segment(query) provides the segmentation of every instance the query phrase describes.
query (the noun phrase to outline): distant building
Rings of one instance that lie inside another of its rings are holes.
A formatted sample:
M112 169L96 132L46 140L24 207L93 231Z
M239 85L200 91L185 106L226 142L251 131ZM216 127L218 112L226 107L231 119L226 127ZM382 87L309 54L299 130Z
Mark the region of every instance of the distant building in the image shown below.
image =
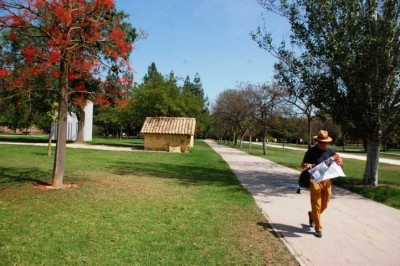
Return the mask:
M88 100L84 109L85 118L85 122L83 130L84 132L84 141L92 141L93 116L93 102L92 102ZM78 121L77 117L75 113L69 113L67 119L67 141L76 141L78 136ZM51 134L52 140L56 140L57 138L57 133L58 123L56 122L52 122L51 127Z
M77 117L75 113L70 113L72 114L68 114L67 119L67 133L66 140L69 141L75 141L77 140L78 130L78 121ZM57 138L58 126L58 122L55 121L51 123L51 138L52 140L56 140Z
M84 141L92 141L93 122L93 106L94 106L93 102L88 100L84 109L85 116L84 133Z
M196 119L195 118L177 117L147 117L140 132L144 137L144 149L147 150L165 151L174 152L189 152L193 149Z

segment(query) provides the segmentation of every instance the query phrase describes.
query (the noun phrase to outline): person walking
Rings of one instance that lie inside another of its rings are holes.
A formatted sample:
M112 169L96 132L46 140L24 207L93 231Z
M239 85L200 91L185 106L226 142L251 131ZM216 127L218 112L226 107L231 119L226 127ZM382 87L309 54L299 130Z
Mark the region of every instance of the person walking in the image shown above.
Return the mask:
M332 192L332 183L331 179L327 179L317 183L310 179L310 191L311 211L308 212L309 223L310 227L314 227L315 231L314 236L321 238L322 236L321 214L326 210ZM332 139L329 135L327 131L323 130L319 130L317 134L314 138L317 143L314 147L310 148L305 154L301 165L304 170L308 170L317 165L323 162L329 158L334 157L337 164L343 168L343 162L341 158L337 155L335 151L327 147L328 143L332 142Z

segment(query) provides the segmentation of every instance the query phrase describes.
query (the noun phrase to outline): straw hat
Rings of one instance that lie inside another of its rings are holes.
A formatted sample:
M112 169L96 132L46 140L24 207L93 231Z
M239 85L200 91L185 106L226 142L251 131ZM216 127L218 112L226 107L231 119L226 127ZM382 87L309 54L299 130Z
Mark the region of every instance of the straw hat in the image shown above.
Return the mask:
M328 143L332 141L332 138L329 136L327 131L323 130L319 130L317 136L314 136L314 139L319 142L324 142Z

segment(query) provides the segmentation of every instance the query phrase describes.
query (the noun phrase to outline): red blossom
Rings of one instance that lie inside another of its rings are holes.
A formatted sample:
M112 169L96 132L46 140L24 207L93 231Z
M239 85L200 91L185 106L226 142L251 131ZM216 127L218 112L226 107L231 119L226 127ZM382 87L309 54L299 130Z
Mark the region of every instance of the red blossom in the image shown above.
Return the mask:
M110 37L114 40L116 41L120 40L124 40L123 39L125 35L122 31L116 28L114 28L110 34Z
M120 101L116 101L116 105L119 107L122 107L128 104L128 101L126 100L118 100Z
M36 49L33 47L26 47L28 48L23 48L21 51L21 52L25 57L28 63L31 64L32 64L36 53Z
M21 27L28 26L28 23L23 19L25 18L17 16L13 16L8 19L10 25L16 27Z
M46 2L46 0L29 0L29 6L32 6L36 8L37 9L41 9L45 6Z
M69 81L73 81L79 78L80 76L80 74L75 72L76 73L69 73L68 77Z
M76 92L82 92L86 91L86 87L84 83L79 83L78 85L74 86L73 90Z
M76 95L73 99L75 105L77 105L81 107L85 107L86 103L86 99L81 95L77 96Z
M72 19L71 14L68 9L64 8L62 4L63 3L60 3L54 7L54 12L57 17L61 22L67 24L65 25L69 25L72 23Z
M26 19L30 20L34 20L36 17L36 15L31 12L27 10L24 10L23 13L23 17Z
M9 74L10 76L11 71L6 69L0 69L0 78L6 78Z
M100 94L98 93L95 98L94 101L94 103L106 106L110 105L109 100L104 94Z
M16 39L16 34L14 30L12 29L11 28L9 37L11 41L15 41Z
M99 2L99 3L104 5L109 8L114 8L114 1L112 0L102 0L97 2Z
M33 76L38 76L43 74L43 70L42 67L38 66L34 66L31 68L31 72Z
M49 54L49 61L51 64L59 62L61 57L61 53L58 51L50 51Z
M55 70L50 73L50 77L57 79L59 78L59 70L57 70L59 69Z
M125 42L119 42L119 48L120 50L124 55L128 53L132 50L132 45Z

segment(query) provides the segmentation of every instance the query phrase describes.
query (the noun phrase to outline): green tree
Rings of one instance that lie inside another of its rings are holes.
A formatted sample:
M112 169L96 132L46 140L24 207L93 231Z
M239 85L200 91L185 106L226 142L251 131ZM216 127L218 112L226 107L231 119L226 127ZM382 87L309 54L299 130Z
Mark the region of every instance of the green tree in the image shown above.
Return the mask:
M234 138L234 144L236 147L239 136L241 140L247 128L248 124L247 119L250 118L250 111L249 106L246 101L245 95L242 89L238 88L239 89L234 89L226 90L219 94L212 112L213 113L213 117L222 123L216 126L229 125L229 130L231 130Z
M307 138L308 148L310 148L312 143L312 121L316 118L319 104L316 100L318 99L315 94L319 86L324 86L323 82L325 79L320 67L319 63L307 54L303 54L300 58L296 58L293 52L286 51L283 45L281 46L278 53L279 63L275 64L275 68L276 72L275 77L279 85L284 87L287 91L286 101L295 107L301 115L305 116L307 123ZM272 51L272 46L269 46L269 51Z
M133 96L135 101L132 112L134 119L135 124L142 125L146 117L159 116L168 116L168 96L169 98L168 92L165 88L166 81L161 73L157 69L155 63L152 63L148 68L148 73L144 76L143 83L141 84L133 90Z
M94 124L97 128L96 133L101 134L108 137L109 135L114 136L117 138L121 137L123 129L120 128L124 126L124 118L121 107L115 106L99 106L95 109L94 120Z
M259 0L262 5L287 17L291 25L292 33L292 41L307 50L307 53L324 63L327 75L332 79L332 86L319 87L317 94L320 95L321 108L327 110L338 123L352 123L367 142L367 158L364 176L364 184L378 185L378 177L379 155L382 142L389 137L400 118L400 97L399 82L400 60L400 46L398 41L400 37L400 2L395 0L347 1L316 1L296 0L289 3L287 1ZM343 113L343 107L348 111Z
M199 73L196 73L194 79L193 78L192 91L192 95L193 95L198 98L203 100L204 98L204 92L200 76L199 77Z
M268 129L273 126L275 118L282 115L285 109L284 104L284 100L286 96L286 91L279 86L266 84L252 85L254 84L248 84L245 88L245 93L246 104L249 109L249 114L250 116L261 130L261 134L263 141L263 155L267 155L266 140Z
M129 105L127 112L136 126L136 130L139 130L146 117L162 116L179 117L183 116L196 118L196 128L197 132L206 132L208 127L208 120L209 115L207 103L207 99L205 98L199 75L197 74L196 82L192 83L189 76L186 77L182 87L179 86L177 81L178 79L172 70L169 75L164 77L157 69L154 62L148 68L146 75L144 76L143 83L133 89L133 100Z
M182 101L181 92L179 87L177 83L177 79L173 71L172 70L166 79L165 78L165 82L164 86L168 97L166 97L167 101L168 108L167 115L173 117L177 117L184 116L181 103Z
M210 119L210 115L208 103L208 99L209 98L205 97L201 79L197 72L192 83L189 76L187 76L181 89L183 98L182 103L185 116L192 117L196 117L196 131L198 137L204 137L208 134L209 128Z

